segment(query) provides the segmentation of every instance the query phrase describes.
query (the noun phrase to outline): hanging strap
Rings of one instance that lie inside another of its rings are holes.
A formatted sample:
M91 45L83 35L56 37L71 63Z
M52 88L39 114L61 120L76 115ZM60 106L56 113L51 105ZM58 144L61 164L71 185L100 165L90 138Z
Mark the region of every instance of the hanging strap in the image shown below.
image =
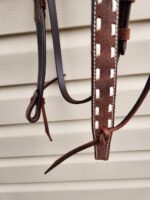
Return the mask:
M48 6L50 18L51 26L52 36L54 49L54 53L56 68L58 80L59 87L62 95L67 102L74 104L82 104L87 102L91 100L91 96L83 100L76 100L71 97L68 92L66 86L63 74L64 74L63 69L62 57L61 52L60 38L59 33L58 22L56 8L55 0L47 0L48 2Z
M43 119L44 121L45 131L51 142L52 140L52 139L50 135L46 113L45 106L45 100L43 97L44 89L45 89L50 85L56 81L57 81L57 78L54 79L45 84L46 66L46 39L45 20L45 9L46 7L45 0L34 0L35 21L36 25L37 34L38 52L38 76L37 87L32 97L31 98L30 103L26 111L26 118L27 118L29 122L34 123L38 121L40 117L42 110ZM33 110L35 110L34 112L33 114Z
M45 174L46 174L57 166L68 158L75 154L79 152L95 145L96 144L102 143L105 144L109 138L111 138L113 132L115 132L122 128L131 120L133 116L137 111L148 94L150 89L150 76L149 76L144 88L140 96L137 101L133 107L124 119L117 125L111 128L103 127L102 126L98 137L95 139L87 143L76 148L65 154L54 162L46 171Z

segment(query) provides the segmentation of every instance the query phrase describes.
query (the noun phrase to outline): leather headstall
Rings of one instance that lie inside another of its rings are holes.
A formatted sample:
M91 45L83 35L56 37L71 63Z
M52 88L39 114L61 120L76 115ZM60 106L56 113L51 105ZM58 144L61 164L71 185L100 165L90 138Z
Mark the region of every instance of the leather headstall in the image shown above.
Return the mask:
M43 95L46 88L57 80L62 95L67 102L74 104L80 104L88 102L91 100L91 123L93 136L93 140L74 149L64 155L58 159L46 170L45 174L46 174L69 157L87 148L94 146L95 154L95 159L100 160L108 160L109 156L111 139L114 132L125 126L130 120L136 112L146 97L150 89L150 76L149 76L144 88L136 103L127 115L118 125L114 126L117 77L117 68L120 55L124 55L127 45L127 41L130 37L129 20L130 16L131 4L136 0L91 0L91 75L91 87L92 85L91 95L85 99L81 100L76 100L71 97L67 90L64 78L63 64L62 60L60 40L56 7L55 0L47 0L47 4L49 12L54 51L55 63L56 67L57 77L45 84L46 66L46 39L45 18L46 0L34 0L35 14L35 20L37 32L38 54L38 74L37 87L30 101L30 103L27 109L26 114L27 119L32 123L34 123L38 121L42 112L46 132L50 140L52 141L48 125L45 108L45 101ZM34 108L35 113L32 115Z

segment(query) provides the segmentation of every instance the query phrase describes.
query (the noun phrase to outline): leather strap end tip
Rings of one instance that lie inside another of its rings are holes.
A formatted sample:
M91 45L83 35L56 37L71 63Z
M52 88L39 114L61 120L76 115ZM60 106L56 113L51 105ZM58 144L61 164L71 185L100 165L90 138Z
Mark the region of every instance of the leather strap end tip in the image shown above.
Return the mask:
M53 143L53 140L49 135L48 137L51 143L52 141Z
M57 166L58 165L53 164L44 172L45 176L47 174Z

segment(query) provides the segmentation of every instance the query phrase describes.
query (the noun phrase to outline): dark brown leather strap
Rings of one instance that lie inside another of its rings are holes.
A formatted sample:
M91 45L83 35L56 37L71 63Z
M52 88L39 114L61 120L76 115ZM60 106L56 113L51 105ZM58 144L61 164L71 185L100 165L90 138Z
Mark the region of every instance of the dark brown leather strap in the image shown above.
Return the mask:
M119 54L124 55L125 53L125 52L127 45L127 39L129 39L129 27L128 29L129 23L130 14L131 8L131 4L136 1L134 0L120 0L119 9L120 10L119 15L119 28L120 30L119 35L120 39L119 37L118 48ZM122 37L122 34L125 36L126 35L127 37ZM123 30L124 34L122 33L121 33Z
M132 118L137 111L148 94L150 90L150 76L149 76L144 88L140 96L137 101L133 107L127 115L118 125L111 128L103 127L101 127L100 131L96 138L93 140L72 150L64 155L58 159L46 170L45 174L46 174L57 166L68 158L77 153L88 148L93 146L97 144L106 144L109 139L111 138L112 134L126 125Z
M46 4L45 0L34 0L35 14L35 19L37 32L38 46L38 60L39 64L38 69L38 75L37 88L32 97L29 105L26 112L26 118L32 123L34 123L38 121L40 117L42 111L45 128L45 132L46 132L50 140L52 141L49 131L48 125L45 108L44 105L45 105L45 101L43 97L43 93L45 88L44 83L45 85L46 64L46 41L45 20L45 12ZM64 76L62 62L61 51L59 33L57 17L55 1L51 0L53 1L48 1L49 10L50 14L51 24L52 35L54 46L55 59L57 72L57 79L59 84L60 90L63 96L69 103L78 104L85 103L91 100L91 96L83 100L77 101L79 100L74 100L69 94L67 90L66 85L64 80ZM55 81L51 80L47 85L49 85ZM35 107L35 112L33 115L33 110Z
M38 121L40 117L42 111L45 128L45 131L51 142L52 140L49 130L48 125L45 108L45 101L43 97L43 94L45 86L45 82L46 66L46 40L45 21L45 9L46 5L45 0L34 0L35 18L36 27L37 31L38 53L38 78L36 91L34 93L30 101L30 103L26 111L26 118L32 123L34 123ZM51 84L55 81L55 79L51 81L48 83ZM35 112L33 115L33 111L35 108Z
M71 97L68 92L66 86L63 74L64 74L63 69L62 57L61 53L61 49L59 33L58 23L57 16L55 0L47 0L48 2L48 6L50 18L51 26L52 35L54 51L54 55L55 59L56 69L58 80L59 87L62 95L67 102L74 104L80 104L85 103L91 100L91 96L83 100L76 100Z
M27 118L29 122L34 123L38 121L41 114L41 110L42 112L43 118L45 129L45 131L47 135L51 142L52 140L49 129L48 124L48 123L45 107L45 100L42 95L41 104L39 106L40 106L38 110L37 109L35 115L32 116L32 115L34 108L38 106L38 103L39 93L37 89L36 89L32 97L31 98L30 103L27 108L26 113L26 118ZM46 83L45 84L43 90L43 91L50 85L57 81L57 78L54 78L54 79ZM38 119L37 117L38 115Z
M45 23L45 10L44 1L38 0L34 0L35 15L35 19L37 32L38 53L38 79L37 84L36 95L34 93L34 97L36 96L36 99L34 107L35 107L35 112L33 116L29 115L32 114L27 112L27 118L30 122L34 122L38 121L39 117L40 117L42 101L43 101L43 93L45 80L46 68L46 42Z

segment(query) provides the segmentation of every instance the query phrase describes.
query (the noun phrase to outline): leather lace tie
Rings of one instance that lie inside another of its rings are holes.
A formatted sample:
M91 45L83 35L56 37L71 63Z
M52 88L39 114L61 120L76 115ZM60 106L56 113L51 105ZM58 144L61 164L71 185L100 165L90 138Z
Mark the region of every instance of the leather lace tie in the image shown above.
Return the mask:
M117 131L123 127L130 121L133 116L137 111L148 94L150 89L150 76L149 76L144 88L140 96L137 101L133 107L124 119L117 125L111 128L103 127L101 127L99 134L96 139L89 142L74 149L65 154L54 162L46 171L45 174L46 174L57 166L68 158L75 154L79 152L95 145L96 144L105 144L106 140L107 141L110 137L111 139L112 133Z

